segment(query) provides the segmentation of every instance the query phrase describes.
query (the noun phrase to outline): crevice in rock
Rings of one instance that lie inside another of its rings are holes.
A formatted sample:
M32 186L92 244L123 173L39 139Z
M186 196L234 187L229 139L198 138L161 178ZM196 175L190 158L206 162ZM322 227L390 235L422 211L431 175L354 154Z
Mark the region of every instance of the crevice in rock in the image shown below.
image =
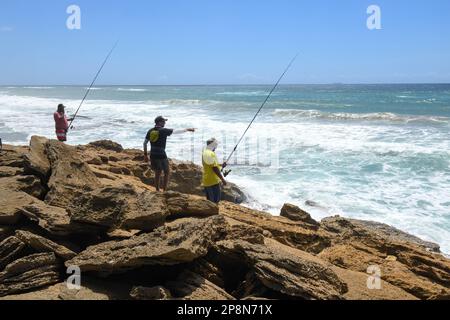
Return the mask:
M175 281L180 274L187 268L187 264L177 264L179 265L167 266L156 265L150 266L146 266L110 275L104 277L101 273L93 272L89 272L85 274L86 276L103 278L107 278L109 282L125 282L129 284L130 288L136 286L150 287L159 286L164 286L165 282Z
M217 250L212 249L205 258L206 260L214 265L219 269L222 276L223 284L223 289L230 294L234 296L235 291L238 289L241 284L245 279L247 274L251 271L250 267L244 260L239 258L238 256L220 254Z

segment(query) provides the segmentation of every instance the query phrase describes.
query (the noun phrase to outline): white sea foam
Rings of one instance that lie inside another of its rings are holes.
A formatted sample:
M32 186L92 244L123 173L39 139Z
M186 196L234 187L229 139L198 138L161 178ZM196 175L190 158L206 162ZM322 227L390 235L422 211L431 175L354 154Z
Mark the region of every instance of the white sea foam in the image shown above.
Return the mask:
M261 90L257 91L236 91L224 92L216 93L216 95L227 96L237 96L248 97L267 96L269 92L270 91L266 91ZM276 96L279 94L277 93L273 93L272 96Z
M137 88L118 88L117 91L130 92L147 92L148 90L149 89Z
M54 87L50 87L34 86L31 86L27 87L22 87L25 89L30 89L41 90L45 90L54 89Z
M308 211L317 219L336 214L351 217L387 223L428 240L440 243L444 252L450 253L450 199L448 192L450 185L450 142L446 126L431 126L432 120L421 120L424 125L414 126L410 125L412 117L386 113L368 114L325 114L317 110L294 110L278 109L264 115L269 121L257 121L248 133L248 137L238 151L238 155L248 152L251 157L256 157L258 144L266 138L274 138L279 145L280 169L274 172L257 166L232 166L234 172L228 178L243 187L252 199L247 205L277 214L285 202L296 204ZM169 118L168 126L175 128L195 127L200 129L196 134L174 135L168 141L168 152L171 157L200 162L200 154L205 141L213 136L221 141L218 153L220 158L226 158L247 125L254 111L249 107L233 108L231 113L216 101L173 99L169 100L147 101L87 100L70 135L70 144L83 144L94 140L107 139L116 140L126 147L141 148L145 133L152 126L155 116L162 114ZM61 99L1 94L0 99L0 134L6 143L27 144L30 136L36 134L54 138L53 113ZM80 99L64 99L69 113L73 113L79 105ZM309 200L317 202L321 207L309 207L304 204ZM293 117L294 121L285 121Z
M431 116L403 115L385 112L375 113L336 113L324 112L317 110L307 110L285 109L276 109L273 113L274 118L275 117L291 118L293 120L304 118L335 120L346 121L344 120L357 121L385 121L409 123L410 122L423 122L446 123L450 123L450 118L447 117Z

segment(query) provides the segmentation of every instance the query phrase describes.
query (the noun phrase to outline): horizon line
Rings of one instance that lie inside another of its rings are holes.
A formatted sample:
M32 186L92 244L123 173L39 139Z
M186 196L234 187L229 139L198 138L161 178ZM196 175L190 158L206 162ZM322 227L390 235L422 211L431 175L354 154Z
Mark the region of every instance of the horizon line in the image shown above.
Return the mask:
M138 86L157 87L171 87L169 86L178 87L190 87L223 86L273 86L273 83L257 84L249 84L237 83L233 84L230 83L226 84L100 84L92 86L94 87L117 87L121 86L128 87ZM333 83L286 83L278 85L280 86L309 86L332 85L402 85L450 85L450 82L383 82L363 83L365 82L357 83L344 83L337 82ZM0 87L33 87L44 86L59 87L66 86L81 87L85 87L89 84L0 84Z

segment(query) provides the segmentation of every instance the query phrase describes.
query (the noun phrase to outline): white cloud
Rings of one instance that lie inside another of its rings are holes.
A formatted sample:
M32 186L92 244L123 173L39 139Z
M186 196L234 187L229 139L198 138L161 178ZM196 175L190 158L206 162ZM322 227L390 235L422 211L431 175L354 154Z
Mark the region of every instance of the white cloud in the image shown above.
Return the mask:
M11 32L15 29L13 27L7 26L1 26L0 28L0 32Z

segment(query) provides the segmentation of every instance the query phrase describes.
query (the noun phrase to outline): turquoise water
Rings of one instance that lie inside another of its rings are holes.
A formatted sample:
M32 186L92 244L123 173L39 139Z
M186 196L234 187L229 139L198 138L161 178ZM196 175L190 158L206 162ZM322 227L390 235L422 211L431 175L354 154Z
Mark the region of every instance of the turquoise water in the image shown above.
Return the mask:
M440 244L444 252L450 252L450 85L285 85L278 89L249 132L233 162L233 172L228 178L244 188L251 197L247 205L277 214L283 203L290 202L299 205L318 219L334 214L383 222ZM215 135L222 143L218 151L221 158L226 158L269 90L270 86L186 86L174 87L116 86L94 88L70 136L70 143L77 144L99 139L113 139L128 147L141 148L145 133L159 113L169 117L169 126L174 128L197 127L197 134L172 136L168 146L168 154L173 157L200 162L200 151L206 139ZM6 143L25 144L33 133L53 138L52 114L58 103L64 102L73 113L84 93L85 87L0 87L0 135ZM314 201L318 206L308 207L305 201Z

